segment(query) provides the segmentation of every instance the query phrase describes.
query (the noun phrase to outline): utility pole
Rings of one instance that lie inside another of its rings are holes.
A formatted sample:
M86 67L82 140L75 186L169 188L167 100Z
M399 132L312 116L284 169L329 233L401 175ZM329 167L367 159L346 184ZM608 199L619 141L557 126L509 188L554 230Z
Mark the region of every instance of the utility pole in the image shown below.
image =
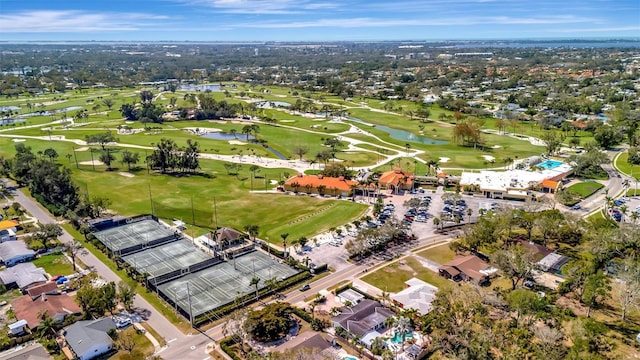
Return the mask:
M187 282L187 293L189 309L190 323L193 328L194 323L193 318L192 307L191 296L190 291L189 282Z
M148 187L148 189L150 201L151 215L154 216L154 209L152 195L150 184L149 182Z

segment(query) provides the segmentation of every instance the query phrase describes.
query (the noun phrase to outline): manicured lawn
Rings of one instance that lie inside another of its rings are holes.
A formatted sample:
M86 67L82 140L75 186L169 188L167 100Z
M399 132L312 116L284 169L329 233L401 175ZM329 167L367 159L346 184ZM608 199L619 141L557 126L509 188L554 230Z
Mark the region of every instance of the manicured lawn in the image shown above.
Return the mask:
M451 286L453 283L441 277L436 273L424 267L419 261L412 257L407 257L363 277L362 280L378 288L383 291L396 293L402 290L406 287L405 282L414 277L418 278L437 287L444 287Z
M52 254L48 255L42 256L32 262L37 267L42 267L48 274L52 276L61 275L69 275L73 273L73 267L71 262L62 254Z
M572 191L578 194L583 198L586 198L605 186L600 183L592 181L586 181L584 182L577 183L567 188L568 191Z
M131 337L135 345L131 353L123 349L120 350L115 354L108 359L112 360L131 359L131 355L142 356L140 357L144 358L153 354L154 350L153 344L148 340L144 334L138 333L134 326L129 326L129 327L119 332L117 336Z
M618 156L615 163L616 166L620 171L629 176L632 176L637 179L640 179L640 165L633 165L628 163L628 153L626 152Z
M418 253L418 255L438 263L443 264L448 262L454 259L455 253L450 249L448 244L444 244L439 246L428 249Z

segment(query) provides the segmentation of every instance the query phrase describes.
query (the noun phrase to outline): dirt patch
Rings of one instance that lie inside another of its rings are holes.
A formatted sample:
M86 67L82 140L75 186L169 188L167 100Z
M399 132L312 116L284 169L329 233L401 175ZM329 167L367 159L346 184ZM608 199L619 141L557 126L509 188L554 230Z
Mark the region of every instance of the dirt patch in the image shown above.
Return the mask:
M383 271L387 272L392 273L396 272L396 269L391 267L385 267L384 266Z
M127 172L119 172L118 174L125 177L129 177L130 178L135 177L135 175L131 173Z

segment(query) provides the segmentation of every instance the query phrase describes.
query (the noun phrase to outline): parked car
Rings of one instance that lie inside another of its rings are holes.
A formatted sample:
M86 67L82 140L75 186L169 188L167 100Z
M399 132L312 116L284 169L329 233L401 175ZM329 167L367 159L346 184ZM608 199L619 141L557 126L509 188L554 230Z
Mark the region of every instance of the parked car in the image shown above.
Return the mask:
M301 286L299 290L302 291L306 291L310 289L310 285L309 284L305 284Z

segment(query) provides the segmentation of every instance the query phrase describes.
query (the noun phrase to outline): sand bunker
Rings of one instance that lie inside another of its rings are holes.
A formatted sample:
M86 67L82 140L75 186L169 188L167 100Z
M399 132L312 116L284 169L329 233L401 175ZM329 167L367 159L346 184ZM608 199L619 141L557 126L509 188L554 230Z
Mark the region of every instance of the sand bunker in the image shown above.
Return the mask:
M81 165L104 165L104 163L99 160L94 160L92 161L84 161L78 163Z
M65 102L68 100L58 100L56 101L50 101L41 103L36 106L46 106L60 104Z
M492 162L490 161L495 161L495 157L488 155L482 155L483 158L487 161Z
M14 142L24 142L27 140L25 139L17 139L15 138L11 140Z
M220 132L223 130L216 128L207 128L197 127L199 128L193 127L186 127L184 129L197 134L203 134L215 132Z
M449 161L451 159L447 157L440 157L439 161L437 162L441 163L445 163Z
M74 150L77 151L82 152L84 151L88 151L89 149L89 147L82 147Z
M292 123L296 121L297 120L280 120L280 122L285 123Z
M493 145L492 148L496 149L501 148L503 147L500 145Z
M130 178L135 176L135 175L128 172L119 172L118 174L125 177L129 177Z
M237 140L228 140L229 144L234 145L245 145L248 143L244 142Z

